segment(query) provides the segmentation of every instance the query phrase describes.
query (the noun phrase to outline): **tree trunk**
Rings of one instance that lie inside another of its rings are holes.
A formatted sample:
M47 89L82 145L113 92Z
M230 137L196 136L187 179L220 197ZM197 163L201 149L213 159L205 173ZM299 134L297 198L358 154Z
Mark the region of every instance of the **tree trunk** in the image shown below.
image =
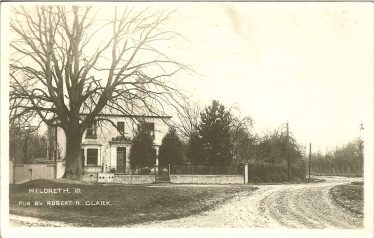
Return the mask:
M80 152L81 150L81 142L82 136L79 131L80 130L74 130L71 132L65 132L66 136L66 146L65 167L65 171L64 178L74 180L81 180L83 168L82 170L81 154Z

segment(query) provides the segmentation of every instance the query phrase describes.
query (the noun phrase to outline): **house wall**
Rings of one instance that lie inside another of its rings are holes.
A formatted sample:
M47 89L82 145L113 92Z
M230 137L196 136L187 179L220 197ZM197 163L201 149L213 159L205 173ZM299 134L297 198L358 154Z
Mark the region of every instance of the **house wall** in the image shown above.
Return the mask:
M126 147L126 173L130 173L130 165L129 156L131 145L131 141L135 134L137 126L133 119L126 117L112 116L108 117L115 125L119 122L124 122L125 126L125 136L131 140L129 140L118 142L113 142L113 138L120 137L121 135L113 125L112 123L104 121L99 123L96 130L97 138L95 139L86 138L86 131L83 135L82 140L82 148L84 151L84 156L85 160L84 165L87 165L87 149L91 148L94 149L98 149L98 161L97 168L89 168L94 171L101 170L98 172L109 172L111 168L117 169L117 147ZM155 124L155 137L154 144L157 151L159 146L161 143L164 136L168 131L168 125L160 118L146 118L144 121ZM66 153L66 137L64 131L59 127L57 138L61 156L65 157Z

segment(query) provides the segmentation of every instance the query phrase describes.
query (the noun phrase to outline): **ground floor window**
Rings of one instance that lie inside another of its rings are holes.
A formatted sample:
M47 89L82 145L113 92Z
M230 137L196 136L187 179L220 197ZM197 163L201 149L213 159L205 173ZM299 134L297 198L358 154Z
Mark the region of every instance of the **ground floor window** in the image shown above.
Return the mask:
M87 165L97 165L98 163L98 149L87 149Z

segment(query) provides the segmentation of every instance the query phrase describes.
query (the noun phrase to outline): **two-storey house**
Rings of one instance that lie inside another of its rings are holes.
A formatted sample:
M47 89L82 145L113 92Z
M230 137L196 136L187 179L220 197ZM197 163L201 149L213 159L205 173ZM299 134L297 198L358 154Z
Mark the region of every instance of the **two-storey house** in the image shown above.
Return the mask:
M131 174L129 155L131 144L140 121L144 121L147 128L154 139L154 146L158 156L158 150L163 137L168 131L168 122L172 116L148 114L136 115L125 115L108 113L98 115L107 120L101 120L94 123L84 132L81 145L82 165L86 173L112 172ZM64 131L59 127L57 130L57 142L61 159L65 157L66 139ZM154 164L158 164L157 157Z

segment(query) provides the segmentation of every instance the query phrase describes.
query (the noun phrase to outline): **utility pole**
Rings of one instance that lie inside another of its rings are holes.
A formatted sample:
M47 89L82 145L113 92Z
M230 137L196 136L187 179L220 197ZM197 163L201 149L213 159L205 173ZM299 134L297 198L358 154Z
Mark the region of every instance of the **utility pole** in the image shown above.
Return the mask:
M311 142L309 145L309 165L308 166L309 178L310 180L311 174Z
M288 169L287 167L288 171L288 181L291 182L291 167L290 163L289 148L289 125L287 121L286 125L287 131L287 135L286 139L287 147L286 146L287 150L287 165Z
M364 130L363 123L364 122L361 122L359 130L360 130L359 140L360 139L361 141L362 135L362 131Z

